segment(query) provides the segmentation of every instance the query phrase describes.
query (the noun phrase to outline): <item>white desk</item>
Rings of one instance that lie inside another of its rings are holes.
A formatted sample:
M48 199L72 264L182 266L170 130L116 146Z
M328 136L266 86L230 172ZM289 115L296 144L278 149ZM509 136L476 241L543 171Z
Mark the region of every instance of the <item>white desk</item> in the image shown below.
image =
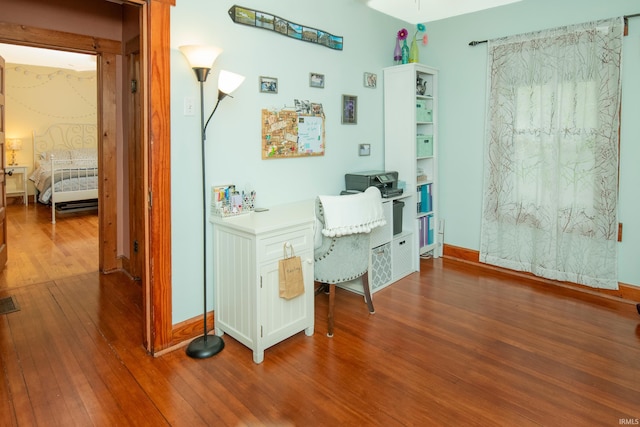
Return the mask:
M314 334L314 285L313 272L314 224L315 220L313 200L274 207L265 212L257 212L226 218L211 216L210 220L213 226L214 286L215 302L214 306L215 330L217 335L227 334L253 350L254 363L262 363L265 349L303 330L308 337ZM288 301L279 297L278 261L283 258L283 244L292 244L296 256L300 256L302 261L305 293Z

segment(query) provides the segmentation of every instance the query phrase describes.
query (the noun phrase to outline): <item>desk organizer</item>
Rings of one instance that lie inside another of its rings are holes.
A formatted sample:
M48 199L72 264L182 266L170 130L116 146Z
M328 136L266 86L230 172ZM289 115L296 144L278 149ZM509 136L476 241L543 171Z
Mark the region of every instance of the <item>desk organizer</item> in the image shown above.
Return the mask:
M255 192L241 192L236 189L235 185L232 184L228 185L212 186L211 203L211 214L216 216L223 217L235 216L249 213L254 211L255 201Z

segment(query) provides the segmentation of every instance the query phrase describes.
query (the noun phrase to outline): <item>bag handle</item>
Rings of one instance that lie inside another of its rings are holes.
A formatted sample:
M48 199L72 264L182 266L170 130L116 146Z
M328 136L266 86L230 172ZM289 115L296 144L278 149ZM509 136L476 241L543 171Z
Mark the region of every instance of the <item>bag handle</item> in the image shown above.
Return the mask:
M283 254L284 254L283 258L285 259L290 258L295 256L293 245L290 244L292 243L286 242L283 245ZM292 255L288 256L287 248L290 248L291 254Z

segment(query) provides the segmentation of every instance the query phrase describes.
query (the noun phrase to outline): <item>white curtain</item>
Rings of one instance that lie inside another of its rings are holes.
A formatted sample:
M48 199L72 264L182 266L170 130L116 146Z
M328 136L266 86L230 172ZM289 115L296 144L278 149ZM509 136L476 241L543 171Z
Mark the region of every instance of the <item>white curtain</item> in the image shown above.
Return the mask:
M619 107L621 93L620 72L623 26L623 18L616 18L489 41L487 130L484 165L484 188L480 256L482 262L531 273L550 279L573 282L599 288L617 289L617 216Z

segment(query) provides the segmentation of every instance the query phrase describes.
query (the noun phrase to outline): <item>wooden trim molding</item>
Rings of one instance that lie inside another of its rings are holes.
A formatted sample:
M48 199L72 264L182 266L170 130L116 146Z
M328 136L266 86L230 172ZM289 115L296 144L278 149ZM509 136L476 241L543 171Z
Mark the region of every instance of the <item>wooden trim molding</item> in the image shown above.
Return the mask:
M120 41L90 36L81 36L77 34L34 27L4 22L0 22L0 39L5 43L11 43L42 48L51 48L58 49L63 48L73 51L88 53L90 52L99 53L121 54L121 45Z
M100 254L100 272L111 272L119 268L117 249L117 179L113 178L117 176L117 106L116 91L117 83L116 54L104 53L99 55L98 72L98 83L101 87L98 92L100 97L98 107L100 140L99 161L99 204L98 211L101 236L99 240Z
M520 276L550 284L556 285L606 297L618 298L635 302L640 301L640 287L623 283L619 283L619 290L614 290L600 289L568 282L556 281L539 277L529 273L516 271L479 262L479 251L445 244L443 247L443 257L471 263L485 268L507 272L516 276Z
M202 314L197 316L173 325L172 336L172 341L169 347L174 349L185 346L193 339L203 334L204 331L203 318ZM207 324L209 333L213 333L214 327L214 312L212 311L207 313Z
M172 307L171 228L171 166L170 61L170 9L172 5L170 1L150 0L147 8L146 27L146 46L143 41L143 51L148 48L145 72L149 107L148 126L150 134L148 148L149 180L150 207L149 222L149 239L147 245L149 256L149 289L145 291L145 306L149 307L146 316L150 323L150 341L145 345L153 355L171 346L173 342Z

